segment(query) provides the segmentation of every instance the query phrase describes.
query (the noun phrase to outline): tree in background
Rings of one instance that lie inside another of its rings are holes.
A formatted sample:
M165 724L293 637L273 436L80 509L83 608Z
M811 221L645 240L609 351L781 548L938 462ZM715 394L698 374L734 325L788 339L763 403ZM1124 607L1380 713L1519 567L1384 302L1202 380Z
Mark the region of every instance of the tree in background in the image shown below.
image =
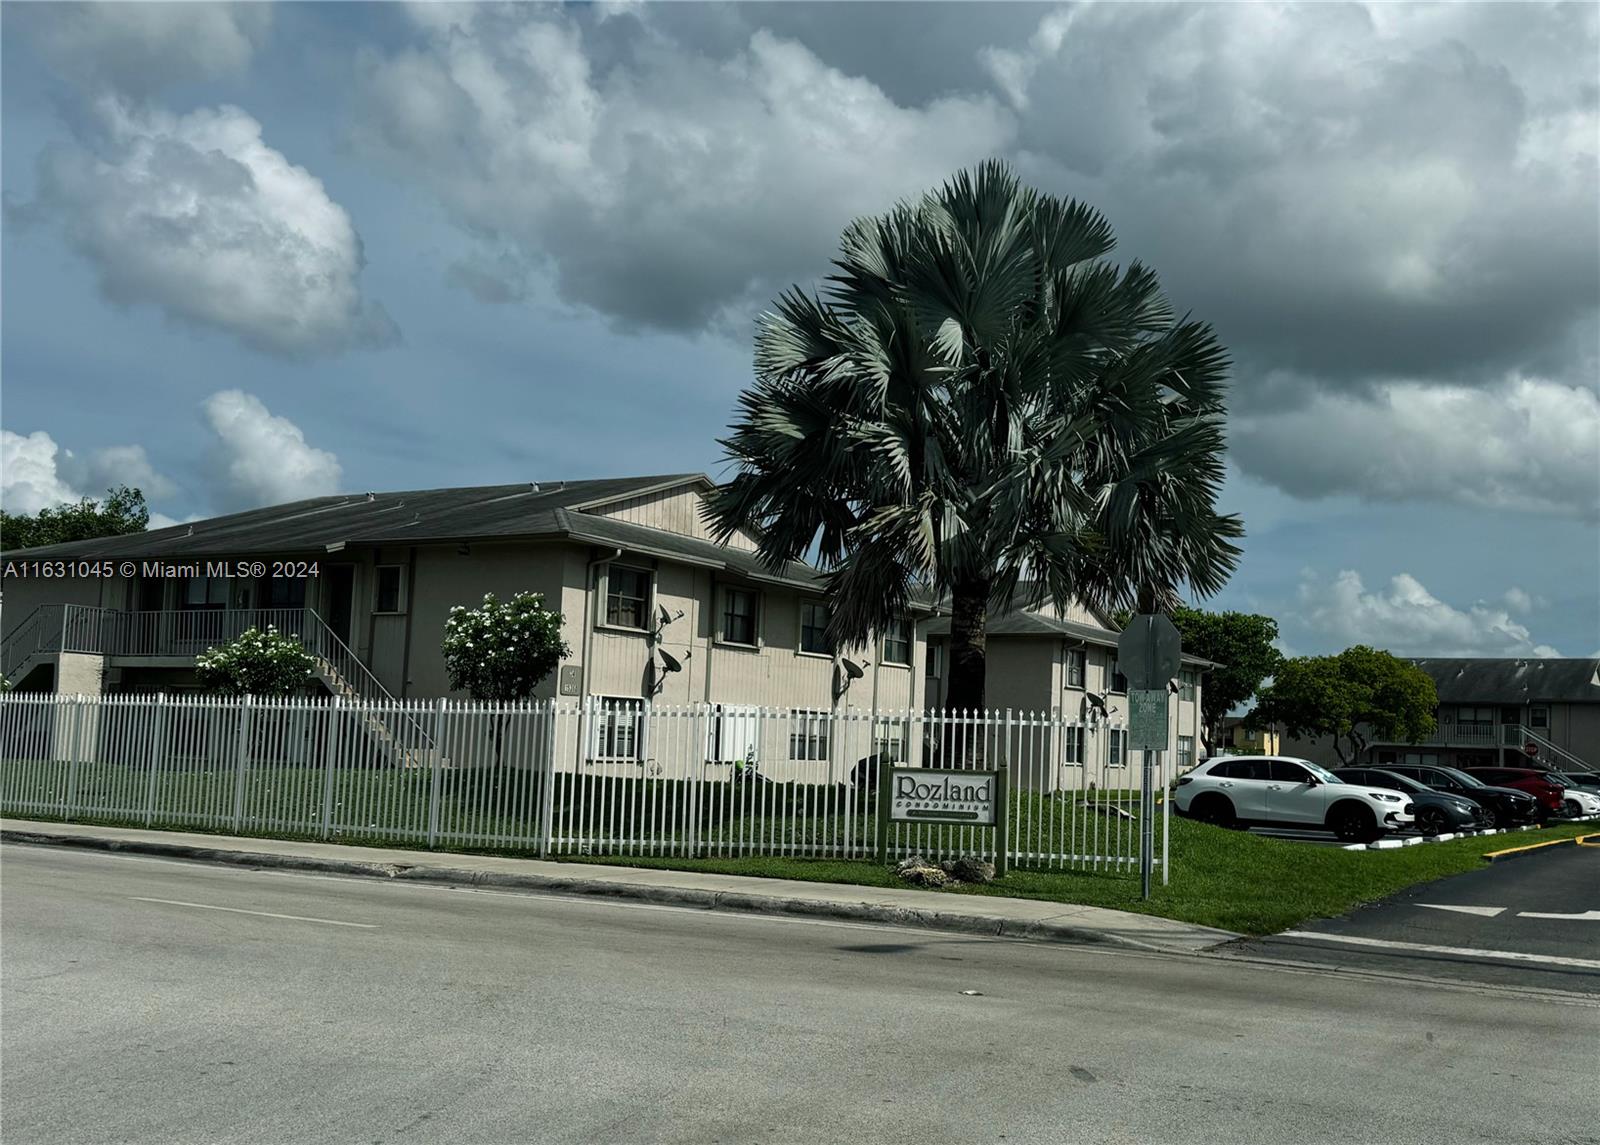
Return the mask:
M545 608L543 594L522 591L504 603L489 593L478 608L453 607L446 621L443 652L451 688L467 691L475 700L503 703L525 700L571 650L561 637L562 613ZM494 720L495 767L498 773L501 758L503 716Z
M1283 659L1271 684L1262 689L1246 722L1251 726L1278 724L1291 736L1314 740L1328 735L1342 764L1358 763L1368 743L1375 737L1387 742L1417 743L1436 730L1437 693L1433 679L1414 665L1388 653L1358 644L1337 655Z
M270 624L264 631L252 627L227 644L209 649L196 658L195 668L198 681L203 688L216 694L231 696L281 697L301 692L315 675L316 662L297 637L281 634Z
M1104 260L1116 241L1105 218L1087 205L1026 189L1001 163L991 161L880 217L856 221L844 232L834 274L821 298L790 290L760 322L755 351L755 385L741 396L731 436L722 442L738 471L712 498L707 514L719 539L749 528L770 566L816 554L835 604L829 635L837 647L852 647L904 614L915 595L948 598L952 614L948 707L984 708L987 619L991 607L1070 601L1146 609L1174 605L1179 584L1208 596L1223 586L1238 560L1239 520L1214 509L1223 474L1226 355L1206 324L1176 319L1152 272L1135 261L1123 270Z
M1231 711L1250 701L1264 681L1276 673L1284 659L1273 644L1278 634L1276 621L1266 616L1236 612L1209 612L1181 605L1169 613L1181 635L1184 652L1222 665L1207 672L1201 695L1202 739L1208 756L1222 740L1222 723Z
M110 490L102 503L86 497L77 503L44 508L34 515L0 513L0 548L6 551L142 532L148 527L149 514L141 489L119 486Z

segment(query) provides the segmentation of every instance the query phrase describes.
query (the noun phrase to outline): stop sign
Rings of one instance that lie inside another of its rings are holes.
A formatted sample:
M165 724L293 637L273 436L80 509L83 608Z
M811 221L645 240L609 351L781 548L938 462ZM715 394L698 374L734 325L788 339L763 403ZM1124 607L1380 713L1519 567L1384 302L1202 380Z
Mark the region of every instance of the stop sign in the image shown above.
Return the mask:
M1117 668L1128 680L1128 687L1137 690L1165 689L1169 681L1179 674L1181 662L1181 639L1178 630L1164 614L1146 614L1134 616L1120 635L1118 643Z
M1538 754L1538 748L1536 744L1532 742L1527 742L1524 746L1523 751L1526 756L1530 758L1535 758Z

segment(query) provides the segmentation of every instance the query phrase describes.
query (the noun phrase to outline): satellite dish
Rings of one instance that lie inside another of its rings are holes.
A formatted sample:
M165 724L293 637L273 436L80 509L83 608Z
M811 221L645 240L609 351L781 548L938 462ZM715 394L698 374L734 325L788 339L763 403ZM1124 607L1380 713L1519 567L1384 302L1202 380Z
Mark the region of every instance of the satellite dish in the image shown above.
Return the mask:
M658 650L658 653L661 658L663 670L668 673L674 673L682 670L682 665L680 661L669 653L664 650Z
M1086 692L1084 698L1086 704L1102 713L1106 713L1106 702L1104 697L1099 694L1091 692Z
M841 658L841 664L849 679L858 679L864 677L864 672L863 668L847 658Z
M658 626L663 628L670 624L675 619L664 605L658 604Z

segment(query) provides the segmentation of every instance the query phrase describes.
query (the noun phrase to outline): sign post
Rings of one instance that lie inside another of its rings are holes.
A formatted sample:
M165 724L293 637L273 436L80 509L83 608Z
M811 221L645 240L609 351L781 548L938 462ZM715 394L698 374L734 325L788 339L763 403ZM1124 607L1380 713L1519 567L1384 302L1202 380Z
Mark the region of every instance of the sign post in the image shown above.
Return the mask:
M1142 751L1140 822L1140 868L1142 897L1149 899L1154 855L1154 771L1167 747L1170 717L1170 684L1181 671L1181 636L1165 615L1135 615L1119 637L1117 668L1128 679L1129 725L1129 749ZM1163 881L1168 877L1164 866Z

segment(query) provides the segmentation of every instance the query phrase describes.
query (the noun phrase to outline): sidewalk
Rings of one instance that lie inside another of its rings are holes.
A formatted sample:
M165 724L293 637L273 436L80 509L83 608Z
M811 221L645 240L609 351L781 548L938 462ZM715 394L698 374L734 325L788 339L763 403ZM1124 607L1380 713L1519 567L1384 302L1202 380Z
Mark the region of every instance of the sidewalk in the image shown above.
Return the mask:
M1232 932L1157 917L1096 907L1021 899L605 865L547 861L7 819L0 819L0 841L123 851L242 866L324 872L363 877L408 879L466 886L512 887L536 893L608 897L735 912L822 917L1054 942L1101 944L1148 951L1191 953L1240 937Z

